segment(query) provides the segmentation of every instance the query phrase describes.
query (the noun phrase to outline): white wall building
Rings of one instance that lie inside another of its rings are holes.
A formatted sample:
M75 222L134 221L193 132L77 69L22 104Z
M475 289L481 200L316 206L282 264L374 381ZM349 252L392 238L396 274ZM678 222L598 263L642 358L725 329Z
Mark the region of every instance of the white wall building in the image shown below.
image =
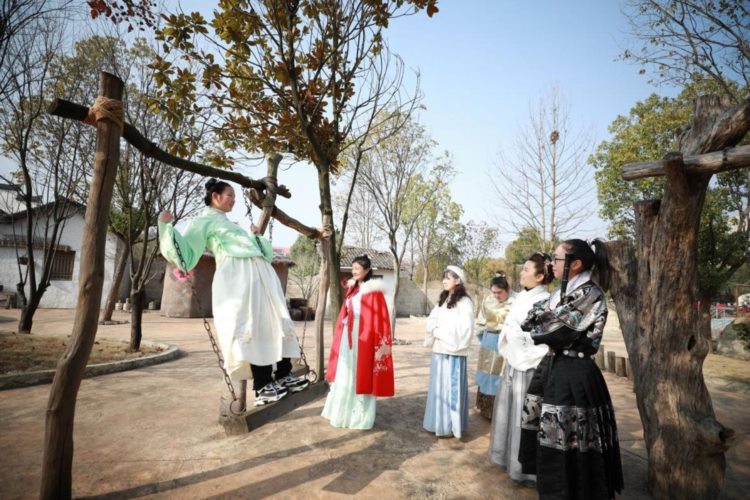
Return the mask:
M73 203L71 217L65 221L58 245L49 286L42 297L40 307L49 308L75 308L78 296L81 250L83 236L85 207ZM22 263L26 261L26 229L28 213L24 211L0 213L0 283L5 294L16 292L16 284L20 282L19 269L19 256ZM34 255L37 281L41 277L44 251L51 243L45 236L45 227L47 223L46 209L49 204L34 207L31 215L34 219L35 234L34 243ZM106 244L103 295L102 293L102 306L106 300L111 285L115 264L115 257L120 241L112 234L108 234ZM26 271L26 265L21 264L22 273ZM26 291L28 298L29 286L27 282Z

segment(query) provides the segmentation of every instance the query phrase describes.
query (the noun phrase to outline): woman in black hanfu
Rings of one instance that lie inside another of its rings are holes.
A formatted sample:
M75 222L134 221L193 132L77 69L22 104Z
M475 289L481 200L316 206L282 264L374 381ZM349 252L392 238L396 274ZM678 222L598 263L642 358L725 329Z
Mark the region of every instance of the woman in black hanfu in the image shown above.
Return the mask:
M525 398L521 425L522 431L519 458L524 474L537 474L537 488L541 499L611 499L623 489L623 477L614 411L605 380L593 359L599 347L607 317L607 306L604 291L608 287L609 269L604 242L595 239L593 247L581 239L566 240L556 248L553 263L554 276L562 280L561 289L552 293L549 300L535 304L521 328L530 331L535 344L546 344L551 349L536 369ZM596 272L598 285L592 278L592 272Z

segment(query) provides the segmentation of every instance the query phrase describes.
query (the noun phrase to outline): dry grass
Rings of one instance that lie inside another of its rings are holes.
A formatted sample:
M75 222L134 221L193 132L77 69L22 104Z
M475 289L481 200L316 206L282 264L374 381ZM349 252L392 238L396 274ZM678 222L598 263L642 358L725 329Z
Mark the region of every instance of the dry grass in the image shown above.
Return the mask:
M30 334L17 334L13 332L0 332L0 374L8 374L51 369L55 368L59 359L69 344L69 337L49 336ZM127 343L107 340L96 340L89 359L89 365L121 360L139 358L162 351L162 348L143 344L140 352L129 352Z

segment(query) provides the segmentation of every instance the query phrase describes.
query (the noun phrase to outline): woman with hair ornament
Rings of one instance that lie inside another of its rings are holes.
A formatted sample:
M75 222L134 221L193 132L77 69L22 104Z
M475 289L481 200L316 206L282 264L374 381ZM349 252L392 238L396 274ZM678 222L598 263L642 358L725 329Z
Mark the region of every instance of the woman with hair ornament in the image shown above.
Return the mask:
M561 288L551 294L549 301L535 304L521 327L530 333L534 344L548 347L548 353L536 369L525 397L521 424L522 433L519 457L524 473L536 473L537 489L541 499L613 499L623 488L623 477L614 410L604 377L593 359L599 348L607 316L607 303L604 291L608 288L610 270L604 241L594 239L593 246L580 239L570 239L559 245L554 252L554 275L561 280Z
M468 394L467 358L473 334L473 306L465 287L467 283L465 273L460 267L450 265L443 273L443 289L438 302L427 319L427 330L424 345L432 348L432 355L427 399L423 424L424 429L439 436L452 436L460 438L467 427L469 411Z
M481 304L475 323L477 334L480 344L476 375L477 389L476 407L485 418L492 419L495 398L501 380L500 376L504 365L503 359L498 352L498 341L501 328L517 293L510 288L505 272L497 271L494 278L490 281L490 293Z
M512 481L524 483L534 483L535 475L523 473L517 457L521 438L521 416L526 392L536 367L548 351L545 347L535 345L528 333L522 330L521 326L534 304L548 299L550 295L545 286L553 280L550 256L542 253L535 253L527 258L521 271L519 281L524 290L517 295L503 323L498 342L498 350L505 360L501 383L495 401L491 431L489 454L491 462L504 467Z
M228 183L212 178L205 185L205 210L191 221L182 234L172 226L172 213L165 211L159 215L160 250L164 258L186 274L197 265L206 248L215 256L216 268L212 284L212 311L226 370L232 380L253 379L256 407L279 400L288 393L303 390L310 383L291 374L291 357L299 357L300 352L294 324L290 318L281 284L271 265L273 254L270 241L256 233L252 235L227 218L235 203L235 191ZM273 363L277 364L274 376ZM258 229L252 226L253 234Z
M395 395L390 316L384 294L385 288L381 279L372 279L372 264L367 254L354 258L352 265L352 278L348 283L348 289L337 320L325 378L331 385L322 414L332 426L355 429L372 429L376 414L376 397L389 397Z

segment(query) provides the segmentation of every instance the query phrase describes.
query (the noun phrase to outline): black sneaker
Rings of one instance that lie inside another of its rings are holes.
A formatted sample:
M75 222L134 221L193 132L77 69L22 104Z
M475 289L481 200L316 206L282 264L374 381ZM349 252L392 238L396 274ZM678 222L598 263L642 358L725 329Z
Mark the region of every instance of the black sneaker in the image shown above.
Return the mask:
M292 392L298 392L303 390L309 386L309 381L302 377L296 377L290 374L276 381L277 384L287 389Z
M257 391L254 406L260 406L275 402L286 396L288 392L286 388L272 382L263 387L260 391Z

